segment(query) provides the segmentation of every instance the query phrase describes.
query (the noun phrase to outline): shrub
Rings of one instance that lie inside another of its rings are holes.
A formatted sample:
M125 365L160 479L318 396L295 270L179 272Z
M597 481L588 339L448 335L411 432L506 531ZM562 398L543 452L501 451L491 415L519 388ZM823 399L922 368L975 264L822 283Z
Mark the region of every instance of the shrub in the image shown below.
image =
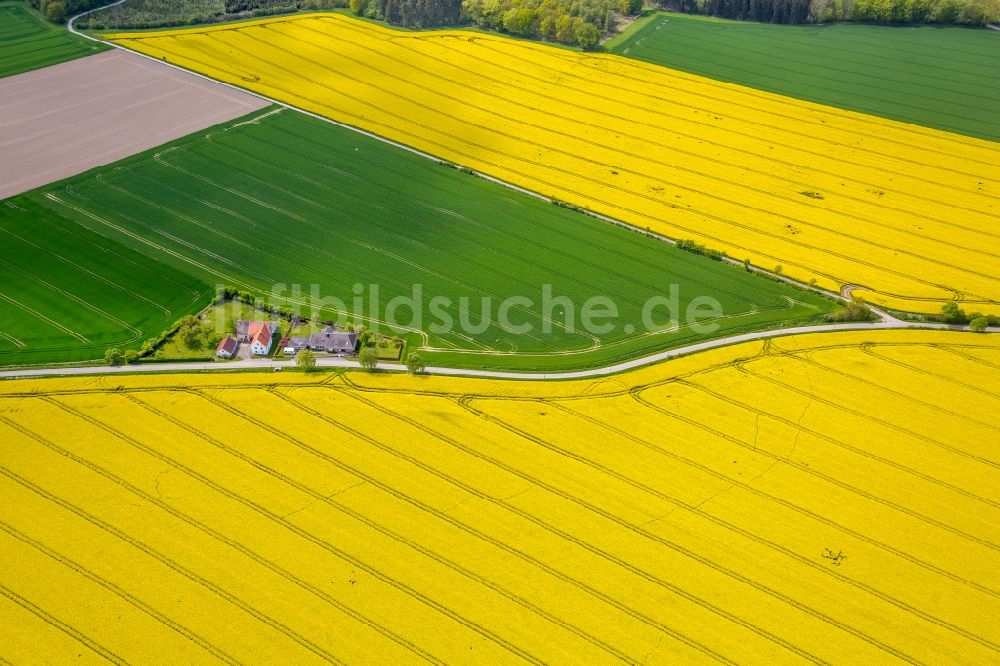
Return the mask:
M877 317L861 298L854 298L841 311L826 316L826 321L837 322L856 322L875 321Z
M361 349L359 356L359 362L362 368L371 371L377 368L378 360L378 354L376 348L372 346L366 346Z
M66 10L63 2L51 2L46 5L45 10L46 17L51 21L55 23L63 23L66 19Z
M412 374L419 374L425 370L426 366L422 359L416 351L408 355L406 362L407 370Z
M593 49L599 44L600 34L597 28L591 23L585 22L581 20L579 24L575 27L575 34L578 44L583 48L587 50Z
M182 318L178 324L178 333L181 339L189 349L200 349L204 344L205 340L206 326L195 316L189 315Z
M106 366L121 366L125 360L124 354L122 352L119 348L110 348L106 350L104 358Z
M306 372L311 372L315 370L317 361L315 353L307 349L298 352L295 360L296 366L302 369Z
M980 333L984 333L989 325L989 320L986 316L981 316L971 320L969 324L970 329L974 332Z
M571 44L575 42L575 35L573 29L573 20L571 16L565 13L556 20L556 26L555 35L557 40L564 43Z
M968 323L969 319L965 312L953 300L942 305L941 313L941 320L949 324L964 324Z
M709 248L692 240L682 240L677 241L676 246L680 249L689 252L706 256L713 260L720 261L726 256L725 252L715 249Z

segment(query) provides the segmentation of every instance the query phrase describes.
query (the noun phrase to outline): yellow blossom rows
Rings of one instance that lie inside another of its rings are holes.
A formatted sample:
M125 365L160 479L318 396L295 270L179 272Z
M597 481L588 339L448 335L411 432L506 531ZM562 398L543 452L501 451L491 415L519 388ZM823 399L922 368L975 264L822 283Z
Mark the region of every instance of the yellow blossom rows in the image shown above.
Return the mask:
M874 331L790 337L727 347L611 377L569 382L521 382L380 374L123 376L97 382L81 378L20 380L0 383L0 662L104 660L127 662L556 663L849 662L990 663L999 646L1000 453L995 415L1000 409L1000 338L966 333Z
M833 290L860 284L857 294L883 305L914 311L937 311L942 301L958 297L970 311L1000 312L1000 255L997 226L1000 216L1000 148L989 142L800 101L605 54L586 54L466 31L399 32L337 15L309 15L185 30L109 35L118 44L380 135L521 186L677 238L690 238L754 263Z

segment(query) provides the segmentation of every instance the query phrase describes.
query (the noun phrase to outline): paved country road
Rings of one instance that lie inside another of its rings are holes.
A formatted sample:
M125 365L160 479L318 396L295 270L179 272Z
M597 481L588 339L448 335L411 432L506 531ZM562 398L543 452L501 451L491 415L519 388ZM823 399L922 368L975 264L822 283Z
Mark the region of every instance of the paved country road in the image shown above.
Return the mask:
M609 375L693 353L744 342L800 334L845 331L919 329L969 331L968 327L943 324L913 323L893 319L885 322L832 324L761 331L726 337L693 344L603 367L584 370L548 373L514 372L481 370L441 367L427 367L426 374L524 380L547 380L580 379ZM295 367L294 361L275 361L268 358L230 362L156 363L112 367L106 366L36 368L0 371L0 379L33 378L48 376L111 375L155 372L173 373L213 371L232 371L291 368ZM317 357L317 369L341 368L360 369L360 364L356 361L332 357ZM379 370L406 372L406 366L399 364L379 364ZM989 333L1000 333L1000 329L990 329Z

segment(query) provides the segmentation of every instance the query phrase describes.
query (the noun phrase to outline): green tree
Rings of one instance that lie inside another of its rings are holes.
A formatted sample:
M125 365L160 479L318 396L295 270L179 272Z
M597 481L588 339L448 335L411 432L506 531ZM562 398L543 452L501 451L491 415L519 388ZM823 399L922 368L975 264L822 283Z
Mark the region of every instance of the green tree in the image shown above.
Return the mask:
M604 21L604 29L605 33L612 33L616 29L617 23L614 12L610 11L607 11Z
M407 369L412 374L418 374L424 371L426 367L425 363L417 352L413 352L408 355L406 362Z
M377 368L378 360L378 356L377 349L372 346L364 346L359 353L359 362L362 368L371 371Z
M942 314L942 319L945 323L954 324L964 324L968 322L968 318L965 312L953 301L949 301L943 305L941 310Z
M349 7L352 13L359 16L363 15L367 7L367 0L349 0Z
M539 23L539 36L548 39L556 39L556 25L557 21L555 15L551 13L546 13L541 19Z
M573 29L573 17L565 13L556 20L556 40L560 42L570 44L575 43L575 35Z
M64 2L51 2L46 5L45 10L46 17L51 21L55 23L63 23L66 19L66 12Z
M310 350L306 349L298 352L296 356L296 366L302 369L306 372L312 372L316 367L317 359L315 353Z
M504 30L515 34L519 34L518 25L518 14L519 10L516 8L510 8L502 14L500 27Z
M135 350L126 350L123 354L123 359L124 363L129 364L137 362L140 356L139 352Z
M580 22L575 29L575 34L577 42L583 49L589 50L593 49L598 45L600 37L599 31L592 23L586 22Z
M186 346L190 349L196 349L201 347L204 341L203 338L204 328L200 320L191 314L182 318L179 322L178 334Z
M118 348L110 348L106 350L104 359L107 366L120 366L126 361L123 352Z
M872 321L876 319L875 315L868 307L864 300L860 298L854 298L840 312L828 316L826 320L838 322L857 322Z
M516 20L517 30L518 34L529 36L535 36L537 23L534 10L528 7L518 9Z
M969 324L970 329L974 332L980 333L984 333L989 325L989 321L987 317L981 316L971 320Z

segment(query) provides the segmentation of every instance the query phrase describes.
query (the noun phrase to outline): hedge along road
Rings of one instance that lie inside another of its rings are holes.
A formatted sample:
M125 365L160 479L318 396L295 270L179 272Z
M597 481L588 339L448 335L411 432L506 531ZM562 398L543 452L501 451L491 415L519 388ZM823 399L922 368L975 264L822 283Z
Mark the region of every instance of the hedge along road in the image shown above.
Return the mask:
M445 367L426 367L425 374L518 380L566 380L605 376L627 371L682 356L745 342L803 334L912 329L945 330L968 332L969 328L965 326L927 323L911 323L896 319L873 323L853 323L795 327L785 329L761 331L715 339L669 350L604 367L569 372L531 373L479 370ZM16 379L63 376L126 374L155 372L162 373L254 371L270 369L277 371L295 367L295 361L275 361L268 358L236 362L139 364L126 366L58 367L0 371L0 379ZM361 367L359 362L337 357L317 357L317 368L321 370L349 369L357 370ZM407 372L406 366L399 364L380 364L377 369L395 372ZM1000 333L1000 327L986 331L993 334Z

